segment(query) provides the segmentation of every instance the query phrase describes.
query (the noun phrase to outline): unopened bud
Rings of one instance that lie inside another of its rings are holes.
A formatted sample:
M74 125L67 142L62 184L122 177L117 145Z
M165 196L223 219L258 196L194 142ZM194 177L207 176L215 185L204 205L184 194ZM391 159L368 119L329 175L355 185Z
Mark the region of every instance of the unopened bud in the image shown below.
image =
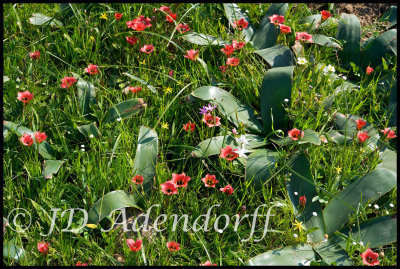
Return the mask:
M328 239L329 236L326 234L324 236L325 239Z
M384 256L385 256L383 251L382 250L379 254L380 257L384 258Z

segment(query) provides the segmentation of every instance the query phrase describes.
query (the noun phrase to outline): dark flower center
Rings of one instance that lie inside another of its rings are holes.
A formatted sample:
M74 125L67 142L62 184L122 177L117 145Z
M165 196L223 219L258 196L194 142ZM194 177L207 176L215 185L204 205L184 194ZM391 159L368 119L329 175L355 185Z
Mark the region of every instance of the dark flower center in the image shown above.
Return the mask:
M211 179L207 179L206 181L207 185L213 185L214 183L215 182Z

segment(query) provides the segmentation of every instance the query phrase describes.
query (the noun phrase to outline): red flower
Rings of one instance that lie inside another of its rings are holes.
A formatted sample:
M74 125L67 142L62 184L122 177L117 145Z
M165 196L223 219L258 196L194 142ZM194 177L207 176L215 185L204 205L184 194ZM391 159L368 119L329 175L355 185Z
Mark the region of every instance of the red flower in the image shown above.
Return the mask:
M139 240L139 239L135 241L132 239L127 239L126 242L129 248L133 251L139 251L142 247L142 240Z
M132 182L138 184L142 184L144 179L143 176L139 175L135 175L132 179Z
M237 28L238 30L242 30L246 28L247 28L248 24L248 22L243 18L241 18L241 19L234 22L233 23L233 28Z
M87 68L85 68L85 72L91 74L89 75L97 74L98 72L97 65L89 64Z
M183 124L183 129L187 132L189 132L189 129L192 133L195 129L195 123L191 123L191 121L187 122L189 123Z
M370 137L367 132L359 132L357 135L360 143L363 143L364 142Z
M172 70L170 70L168 75L171 77L175 76L174 75L174 71Z
M210 113L206 113L205 115L204 113L204 116L202 120L208 127L219 126L221 125L220 121L220 117L217 116L213 117Z
M61 79L62 82L61 87L64 88L68 88L74 84L77 80L73 77L63 77L65 78Z
M171 14L170 12L167 16L166 14L166 20L170 23L174 23L175 19L176 21L177 15L178 14L175 14L171 12Z
M379 265L379 261L377 260L379 256L379 254L374 252L370 249L368 248L366 251L361 254L362 260L363 258L363 262L365 265L372 266Z
M190 29L188 25L184 23L180 23L176 28L180 33L184 33L190 31Z
M276 25L279 25L285 22L284 16L273 14L275 15L273 15L269 17L270 21L270 23L272 23Z
M392 138L398 137L395 134L395 132L389 128L384 128L384 129L379 131L383 132L383 136L385 137L386 135L386 139L384 140L394 139Z
M129 89L132 93L136 93L140 91L141 89L142 91L142 87L140 86L134 86L136 87L131 86L129 88L128 86L128 91Z
M192 50L187 51L187 55L184 55L185 58L188 58L194 61L196 61L199 55L199 50L195 50L191 49Z
M171 9L167 6L162 6L158 9L166 13L171 13Z
M115 13L115 19L119 21L122 17L122 14L120 13Z
M205 187L211 187L215 188L216 183L220 182L217 180L216 179L215 175L212 175L208 174L203 178L200 180L205 183Z
M187 187L187 183L191 178L185 175L184 171L182 174L178 174L172 173L172 180L171 180L173 184L174 184L176 188L181 187Z
M17 99L23 102L23 103L27 103L32 99L34 98L33 94L31 93L27 90L23 92L18 92L18 94Z
M141 52L148 53L148 54L154 51L154 46L150 44L151 45L144 45L140 50Z
M41 133L37 131L34 134L34 135L36 142L40 143L45 141L47 137L48 136L44 133L45 132Z
M88 264L86 263L81 263L79 260L76 265L77 266L88 266Z
M300 206L304 207L306 203L306 196L304 196L306 195L302 196L299 198L299 202Z
M200 266L217 266L216 262L215 264L211 264L211 263L208 259L204 264L200 264Z
M127 21L127 27L137 31L143 31L145 28L150 27L152 26L150 18L146 18L142 15L138 17L131 21Z
M300 129L295 128L289 131L288 132L288 136L294 141L298 140L300 135L300 139L301 138L304 136L304 132L299 130Z
M232 43L234 49L237 50L242 49L245 45L247 43L243 42L238 42L235 40L233 40Z
M366 69L366 73L369 75L375 70L371 67L369 65Z
M239 59L232 57L233 58L228 58L226 64L232 66L237 66L239 63Z
M224 192L228 195L232 195L234 191L233 187L231 185L227 185L223 188L220 188L220 191Z
M37 248L39 252L46 256L48 254L49 250L49 246L50 246L48 242L46 243L38 242L37 244Z
M305 32L298 32L297 31L295 40L308 41L306 42L312 43L312 35Z
M360 130L365 126L367 122L362 120L361 118L357 120L356 119L357 129Z
M23 135L20 139L20 140L23 144L23 145L27 146L31 146L33 144L34 140L31 135L29 135L25 133L23 133Z
M167 242L167 247L169 250L170 251L176 251L180 250L180 244L175 242L176 241L170 241L172 242Z
M225 73L227 68L227 66L223 65L224 66L219 66L220 69L222 73Z
M231 161L238 157L238 154L234 152L231 146L226 146L225 148L221 148L221 150L220 157L225 159L229 161Z
M329 11L322 10L321 12L322 18L322 20L325 20L332 16Z
M35 60L37 60L40 56L40 51L38 50L39 51L31 52L29 56L31 56L29 57Z
M131 44L132 45L133 45L139 40L133 36L129 37L130 36L126 36L126 38L127 42Z
M168 181L160 185L161 187L161 191L165 194L169 195L176 194L178 193L174 183L170 182L172 181Z
M234 47L232 45L228 45L226 44L224 48L220 50L228 57L232 54L234 53Z
M280 31L283 33L291 33L291 28L288 26L281 24L280 25Z

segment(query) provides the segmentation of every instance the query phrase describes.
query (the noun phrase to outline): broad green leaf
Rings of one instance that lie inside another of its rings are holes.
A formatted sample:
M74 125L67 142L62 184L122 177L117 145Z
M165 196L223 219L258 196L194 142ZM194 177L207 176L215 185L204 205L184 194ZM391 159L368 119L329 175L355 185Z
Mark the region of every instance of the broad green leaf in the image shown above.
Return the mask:
M327 138L335 143L341 145L345 145L343 144L349 145L352 143L353 139L352 137L347 137L336 131L333 130L328 132L327 131L326 136Z
M141 111L146 105L142 98L135 98L133 99L127 100L118 104L115 105L105 113L103 120L103 123L107 123L116 121L117 118L126 118L134 115Z
M339 49L342 47L337 43L333 41L328 37L324 35L320 34L314 34L312 37L313 44L314 43L320 45L329 47L333 47Z
M316 256L312 248L309 244L300 244L295 246L289 246L281 248L271 250L267 252L260 254L253 258L252 258L246 262L246 265L280 265L278 266L287 265L291 265L300 266L309 265L311 261L315 260Z
M360 51L361 29L361 25L356 15L350 14L342 13L340 17L338 28L337 37L338 40L343 40L346 42L343 47L343 51L340 51L340 56L344 62L348 64L351 62L355 63L358 67L360 64Z
M97 103L96 98L96 94L94 85L88 82L83 79L78 75L74 73L71 73L75 76L74 77L78 78L77 84L78 96L78 100L83 116L89 119L91 115L89 115L92 111L91 107L90 109L90 104L95 104Z
M230 145L233 149L241 147L240 146L235 140L233 136L228 135L226 136L217 136L203 141L198 144L193 151L192 150L191 156L199 158L219 154L221 153L221 148L223 148L229 145L229 147Z
M317 28L320 24L321 23L321 19L322 15L320 14L314 14L316 15L311 15L304 18L303 19L301 22L301 24L309 23L309 28L313 30ZM313 36L313 41L314 39L314 34Z
M219 45L223 46L224 45L228 43L221 39L221 38L206 34L202 34L194 32L192 32L181 36L182 38L183 39L191 43L199 45Z
M378 37L369 42L366 46L361 53L361 66L363 71L368 65L374 68L381 64L382 64L382 58L386 55L397 55L397 29L393 29L384 33Z
M150 82L147 82L142 79L125 72L123 73L122 74L129 77L130 77L130 78L139 82L149 89L151 91L157 95L158 95L158 93L156 89L151 85L147 84Z
M395 173L394 172L384 168L378 168L353 182L337 195L338 199L334 198L330 201L323 211L327 234L332 235L335 231L343 226L349 219L349 215L355 214L360 202L363 207L366 203L370 203L376 200L396 186L397 182ZM342 202L348 203L346 205Z
M260 50L253 52L261 56L271 67L271 68L278 67L290 66L293 65L294 59L293 55L290 49L286 46L279 44L273 47Z
M397 174L397 153L387 148L381 153L380 158L383 161L377 165L377 168L385 168L390 170Z
M142 210L138 205L139 195L137 194L131 194L121 190L117 190L119 191L114 191L110 192L105 195L98 201L94 205L88 212L88 224L97 224L103 219L111 214L114 210L119 209L126 207L133 207Z
M272 171L275 167L278 160L278 153L274 152L264 149L258 149L248 156L247 160L246 167L245 175L246 181L251 181L254 186L258 189L261 189L261 185L271 177Z
M260 96L261 100L261 113L263 124L267 134L268 134L274 130L280 129L285 130L288 124L288 117L284 107L285 101L283 100L288 99L290 104L292 88L292 78L294 67L292 66L285 67L280 67L269 69L265 75L262 83Z
M310 143L317 145L321 145L321 141L319 135L314 131L310 129L306 129L305 131L304 129L304 136L295 143L301 144ZM278 139L271 139L273 142L277 144L282 146L289 145L293 144L295 141L294 141L289 137L284 137L286 138Z
M391 87L391 93L389 101L388 112L390 116L388 126L392 127L397 126L397 80L395 80L395 82Z
M388 27L389 28L393 27L393 26L397 25L397 6L391 6L382 16L379 20L380 21L389 21L390 23Z
M397 241L397 214L390 215L380 216L360 223L360 230L357 225L351 228L352 238L357 241L362 242L366 247L368 243L368 248L377 248ZM350 228L346 227L339 231L339 232L344 234L348 236L350 233Z
M3 127L4 127L8 130L16 134L20 137L25 133L29 135L33 136L35 132L21 125L19 125L13 122L4 120L3 123ZM39 144L39 154L45 159L56 159L56 151L45 141ZM35 150L36 147L35 142L32 146Z
M247 105L243 103L237 99L229 93L219 88L212 86L205 86L198 88L190 94L193 96L206 101L211 101L217 106L219 111L238 127L239 127L242 122L247 130L252 131L259 134L265 133L264 129L261 123L257 118L255 114L254 109Z
M133 171L134 176L139 175L143 176L144 179L141 185L147 194L151 190L156 174L156 165L158 150L158 138L157 134L154 130L150 128L145 126L141 126L139 133Z
M45 160L44 162L42 174L45 180L46 179L51 179L53 176L53 174L56 174L61 166L64 162L65 161L57 160Z
M314 251L322 258L322 260L329 264L336 263L336 265L344 266L349 265L353 265L349 256L347 252L342 248L338 245L339 240L335 236L333 237L328 239L328 242L317 245L313 247Z
M253 149L267 145L267 144L266 140L262 137L257 135L250 134L246 134L245 136L248 141L249 144L245 146L246 148Z
M255 28L251 22L248 16L239 8L237 4L233 3L225 3L223 4L226 16L230 24L233 26L233 23L238 20L244 18L248 23L248 24L247 28L242 30L243 35L246 42L250 41L252 38L256 29Z
M272 3L265 14L261 22L259 27L254 34L252 41L254 47L260 50L271 47L275 45L280 31L279 26L275 26L274 24L270 23L269 17L275 14L285 16L288 7L288 3ZM284 19L287 20L287 18Z
M84 125L77 127L80 133L82 133L84 136L89 137L91 135L93 135L95 137L100 137L101 135L101 134L97 127L95 123L92 123L88 125Z
M30 19L29 17L29 22L34 25L39 25L37 26L49 24L52 26L63 26L63 24L59 21L51 17L46 16L40 13L34 13Z
M5 259L12 259L16 261L20 264L24 261L27 261L28 257L27 253L21 248L10 242L3 242L3 264Z
M312 198L318 195L316 188L314 185L300 177L294 173L291 174L290 180L286 182L288 194L292 203L297 220L302 221L307 230L316 227L319 229L307 234L308 239L313 243L318 243L324 239L325 230L325 226L320 202L317 200L313 202ZM309 161L303 153L296 155L290 167L296 172L309 180L309 181L314 182L311 173ZM306 203L304 207L301 207L299 203L299 197L306 196ZM313 213L317 213L317 216L314 216Z

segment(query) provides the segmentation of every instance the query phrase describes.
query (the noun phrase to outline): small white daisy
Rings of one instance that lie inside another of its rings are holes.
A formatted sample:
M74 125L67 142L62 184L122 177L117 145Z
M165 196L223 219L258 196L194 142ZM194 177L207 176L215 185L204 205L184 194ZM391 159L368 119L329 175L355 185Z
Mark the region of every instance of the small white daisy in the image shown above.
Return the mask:
M317 213L315 212L311 213L315 216L317 216Z
M284 100L285 102L289 102L289 99L285 98Z
M353 245L357 245L357 244L354 240L352 243Z
M294 195L298 195L298 192L294 192Z
M298 236L297 234L293 234L293 235L296 239Z
M370 204L367 206L371 207L373 205Z
M121 118L119 116L116 120L119 122L120 120L121 122Z
M83 144L79 147L84 148L86 146Z
M89 137L92 138L95 136L92 134L90 134Z
M341 77L345 80L347 80L347 77L345 76Z
M85 149L83 148L80 150L83 152L85 152Z
M394 206L391 202L389 205L390 207L394 207Z
M307 64L309 62L304 58L301 57L297 59L297 63L301 65Z
M374 207L377 209L379 209L379 206L375 204Z
M364 246L363 242L360 242L360 245L363 246Z
M324 67L323 71L325 75L326 74L329 72L335 72L335 68L331 65L327 65L329 66Z

